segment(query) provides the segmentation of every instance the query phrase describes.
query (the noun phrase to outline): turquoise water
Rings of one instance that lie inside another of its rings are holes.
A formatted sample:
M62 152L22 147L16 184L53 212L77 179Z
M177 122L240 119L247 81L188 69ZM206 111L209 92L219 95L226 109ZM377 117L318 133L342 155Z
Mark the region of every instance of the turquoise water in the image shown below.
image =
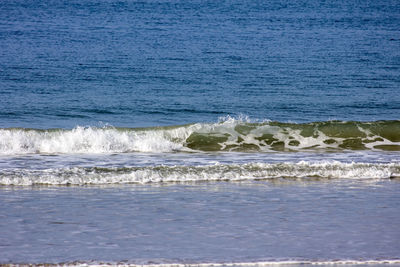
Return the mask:
M399 210L400 144L400 4L396 1L338 1L334 2L304 1L89 1L33 1L5 0L0 5L0 263L112 263L122 262L134 264L159 263L272 263L325 264L399 264L400 252Z

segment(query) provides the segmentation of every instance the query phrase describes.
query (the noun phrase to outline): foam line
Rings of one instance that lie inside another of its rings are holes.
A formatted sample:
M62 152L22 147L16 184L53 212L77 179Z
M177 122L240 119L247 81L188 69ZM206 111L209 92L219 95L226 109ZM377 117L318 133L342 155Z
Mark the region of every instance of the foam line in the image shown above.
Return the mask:
M128 267L239 267L241 266L246 267L291 266L329 266L344 265L342 266L351 265L349 266L358 265L382 265L389 266L400 265L400 259L389 259L387 260L328 260L324 261L302 260L270 261L246 262L240 262L234 263L230 262L222 263L171 263L149 264L137 264L115 263L107 263L85 262L58 263L56 264L47 263L31 264L5 264L1 266L13 267L19 266L23 267L28 266L47 266L51 267L56 266L76 266L107 267L111 266Z
M0 170L0 185L91 185L114 184L127 184L132 183L137 184L179 182L231 181L258 180L282 178L280 179L306 179L310 178L315 179L348 179L355 180L378 179L387 179L400 177L400 163L388 163L384 164L370 163L344 163L336 161L308 162L303 161L295 163L258 163L236 164L220 164L196 166L179 165L175 166L167 166L163 165L157 166L112 168L94 167L80 167L38 170L24 169L6 169Z

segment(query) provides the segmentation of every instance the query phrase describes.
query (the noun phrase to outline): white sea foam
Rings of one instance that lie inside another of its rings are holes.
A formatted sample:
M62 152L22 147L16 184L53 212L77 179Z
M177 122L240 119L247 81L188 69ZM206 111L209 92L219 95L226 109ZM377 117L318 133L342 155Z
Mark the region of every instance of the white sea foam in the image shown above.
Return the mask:
M5 154L45 153L119 153L136 151L147 152L167 152L177 150L182 150L182 143L191 131L185 128L179 128L167 130L127 131L109 128L81 127L77 127L71 130L58 130L46 131L13 129L12 130L4 129L0 130L0 153Z
M351 179L355 180L372 179L386 179L400 177L400 163L378 164L329 162L320 162L314 163L302 161L297 163L277 163L271 164L267 163L229 164L220 164L200 166L159 166L137 167L113 168L83 167L38 170L22 169L8 169L0 171L0 185L37 185L41 184L50 185L118 184L135 183L139 184L173 182L225 181L259 180L281 178L296 179L300 178L305 179L311 178L316 179Z

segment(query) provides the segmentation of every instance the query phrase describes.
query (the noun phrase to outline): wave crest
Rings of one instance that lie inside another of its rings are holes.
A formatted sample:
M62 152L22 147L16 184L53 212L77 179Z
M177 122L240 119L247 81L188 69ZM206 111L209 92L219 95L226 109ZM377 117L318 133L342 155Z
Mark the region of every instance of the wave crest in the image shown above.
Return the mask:
M377 150L400 151L400 121L354 122L332 121L297 124L296 123L266 122L251 122L229 118L217 123L201 123L177 126L148 128L78 127L70 130L56 129L41 130L31 129L0 129L0 154L53 153L115 153L138 152L163 152L184 151L188 152L203 151L228 151L253 152L323 150Z

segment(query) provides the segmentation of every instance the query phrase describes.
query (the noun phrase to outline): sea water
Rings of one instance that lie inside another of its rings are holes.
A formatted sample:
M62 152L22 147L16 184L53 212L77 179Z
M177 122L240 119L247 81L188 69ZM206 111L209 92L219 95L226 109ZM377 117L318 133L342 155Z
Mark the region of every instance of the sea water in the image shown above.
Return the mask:
M400 4L396 1L229 1L117 1L113 0L33 1L6 0L0 2L0 264L150 264L187 266L352 265L400 265L400 117Z

